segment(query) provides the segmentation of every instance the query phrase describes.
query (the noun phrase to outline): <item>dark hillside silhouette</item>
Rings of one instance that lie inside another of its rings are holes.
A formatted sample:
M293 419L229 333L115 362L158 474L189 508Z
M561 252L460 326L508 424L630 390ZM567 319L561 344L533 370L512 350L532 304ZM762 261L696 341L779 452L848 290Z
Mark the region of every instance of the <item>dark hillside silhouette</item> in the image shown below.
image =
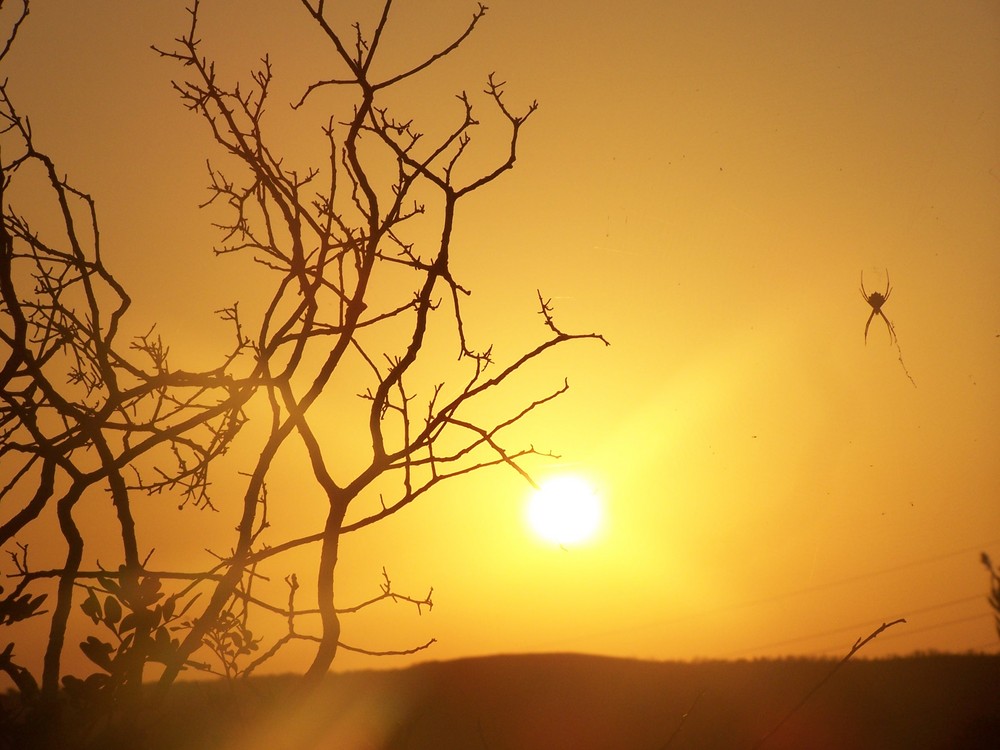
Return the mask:
M316 748L343 747L388 750L660 750L679 726L669 750L748 748L769 731L800 698L832 668L832 660L796 659L689 663L655 662L566 654L485 657L427 663L402 670L361 672L332 676L309 702L290 706L279 698L293 682L290 678L260 678L247 684L242 699L229 704L230 729L192 718L219 700L221 685L187 684L178 686L170 721L159 725L154 748ZM952 750L1000 747L1000 656L930 655L906 658L851 661L763 746L767 748L825 750ZM211 720L219 722L223 712L211 711Z

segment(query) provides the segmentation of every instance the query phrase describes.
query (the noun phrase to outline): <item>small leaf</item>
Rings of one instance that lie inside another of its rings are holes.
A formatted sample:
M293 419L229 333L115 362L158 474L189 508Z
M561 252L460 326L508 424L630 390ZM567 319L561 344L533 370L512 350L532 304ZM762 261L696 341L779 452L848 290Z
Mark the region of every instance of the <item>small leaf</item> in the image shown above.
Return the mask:
M166 664L172 660L176 653L178 642L171 639L169 634L165 627L161 627L156 630L150 650L149 660Z
M158 646L169 646L171 643L171 639L168 631L163 627L159 627L155 632L154 639Z
M164 596L160 593L161 585L159 578L154 576L146 576L139 585L140 591L140 596L143 602L147 605L153 604Z
M121 595L121 589L119 585L106 576L98 576L97 580L106 591L117 596Z
M140 621L139 615L134 612L126 613L122 619L118 629L118 633L122 634L135 629Z
M95 673L90 675L84 680L84 684L95 691L95 692L108 683L108 676L100 673Z
M35 614L47 597L47 593L33 598L30 594L24 594L16 600L16 604L15 613L17 620L27 619Z
M118 600L111 596L108 596L105 601L104 608L105 617L104 618L109 625L115 625L122 617L122 609Z
M81 604L81 610L92 619L93 623L96 624L100 621L102 615L100 603L93 589L88 589L88 597Z
M79 699L83 697L85 692L84 681L72 675L66 675L62 677L62 684L67 694L73 699Z
M172 595L163 603L162 616L165 623L172 619L177 600L177 595Z
M89 636L86 641L81 643L80 647L84 654L94 663L109 673L113 670L110 655L113 649L111 644L104 642L93 636Z

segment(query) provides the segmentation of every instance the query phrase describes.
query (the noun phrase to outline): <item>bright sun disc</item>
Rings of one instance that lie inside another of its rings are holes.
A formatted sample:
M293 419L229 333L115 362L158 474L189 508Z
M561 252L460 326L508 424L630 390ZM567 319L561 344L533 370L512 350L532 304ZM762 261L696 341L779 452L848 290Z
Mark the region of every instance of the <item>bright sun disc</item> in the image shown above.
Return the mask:
M590 485L579 477L566 476L552 479L544 483L532 496L527 509L528 522L533 531L542 538L556 544L565 545L579 544L588 540L597 532L602 516L601 505Z

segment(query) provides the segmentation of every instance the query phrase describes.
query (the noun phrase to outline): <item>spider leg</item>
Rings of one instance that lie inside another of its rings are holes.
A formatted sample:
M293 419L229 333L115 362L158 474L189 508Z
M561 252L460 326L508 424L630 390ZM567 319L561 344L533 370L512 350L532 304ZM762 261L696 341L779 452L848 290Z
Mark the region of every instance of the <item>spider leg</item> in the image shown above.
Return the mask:
M869 330L870 324L876 313L876 309L875 311L874 307L866 323L864 331L864 337L866 343L867 341L867 335Z
M890 335L891 343L896 340L896 336L893 325L881 310L879 310L878 313L882 318L886 324Z
M886 291L884 295L884 301L887 301L891 293L890 281L889 276L888 270L886 270L887 283L886 287Z

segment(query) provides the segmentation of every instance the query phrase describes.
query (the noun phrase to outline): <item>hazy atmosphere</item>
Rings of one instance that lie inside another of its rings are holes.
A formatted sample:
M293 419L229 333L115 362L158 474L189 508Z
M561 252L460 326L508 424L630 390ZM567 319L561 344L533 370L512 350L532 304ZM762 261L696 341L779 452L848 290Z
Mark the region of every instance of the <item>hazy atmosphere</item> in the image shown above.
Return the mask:
M378 595L384 569L394 589L421 600L433 587L433 608L388 601L343 622L342 641L367 650L406 650L436 638L426 651L383 659L342 651L334 669L377 668L474 655L562 651L663 660L841 654L883 622L906 618L864 649L866 657L927 651L998 651L981 552L1000 558L1000 69L1000 8L993 2L660 2L580 3L497 0L461 48L405 86L392 101L426 133L446 133L463 108L454 94L466 90L480 120L468 158L488 162L508 137L482 89L493 71L511 111L539 105L520 131L516 166L461 204L452 237L451 272L471 296L462 304L471 341L505 362L545 333L535 290L550 302L561 328L607 339L575 342L532 364L508 396L527 404L569 383L569 390L513 426L507 439L559 457L527 456L520 464L537 482L568 475L589 485L598 507L593 534L575 543L546 540L528 521L529 482L502 465L444 483L398 513L346 537L340 547L338 606ZM208 201L206 164L226 161L202 120L185 108L170 83L186 71L156 54L191 26L183 2L34 3L1 74L37 145L97 204L103 259L134 300L122 328L133 337L157 328L176 370L197 370L232 337L215 312L237 301L247 321L262 313L261 269L246 257L214 255L223 208ZM266 53L274 75L265 122L287 163L302 170L328 159L322 128L339 104L321 92L293 111L309 83L338 76L330 50L297 2L204 0L198 34L226 84L245 79ZM250 461L235 448L213 486L214 511L180 504L166 494L134 497L138 522L163 535L140 550L154 568L210 566L203 531L232 530L240 511L238 474ZM386 30L379 78L433 54L468 27L475 2L399 0ZM268 481L275 533L315 527L327 502L313 484L296 483L309 464L298 444L279 454ZM313 418L318 439L349 460L368 440L340 430L353 400ZM39 528L21 534L35 568L58 568L66 552ZM281 599L281 578L297 573L308 605L308 549L298 550L268 571ZM262 671L298 671L315 645L298 641L279 653ZM355 1L335 11L371 29L382 4ZM77 512L97 530L114 514L97 492ZM86 565L118 566L121 552L112 528L107 550L88 546ZM860 289L891 293L878 315ZM285 632L278 616L254 631L268 639ZM455 360L449 339L434 343L446 368ZM249 435L269 416L250 410Z

